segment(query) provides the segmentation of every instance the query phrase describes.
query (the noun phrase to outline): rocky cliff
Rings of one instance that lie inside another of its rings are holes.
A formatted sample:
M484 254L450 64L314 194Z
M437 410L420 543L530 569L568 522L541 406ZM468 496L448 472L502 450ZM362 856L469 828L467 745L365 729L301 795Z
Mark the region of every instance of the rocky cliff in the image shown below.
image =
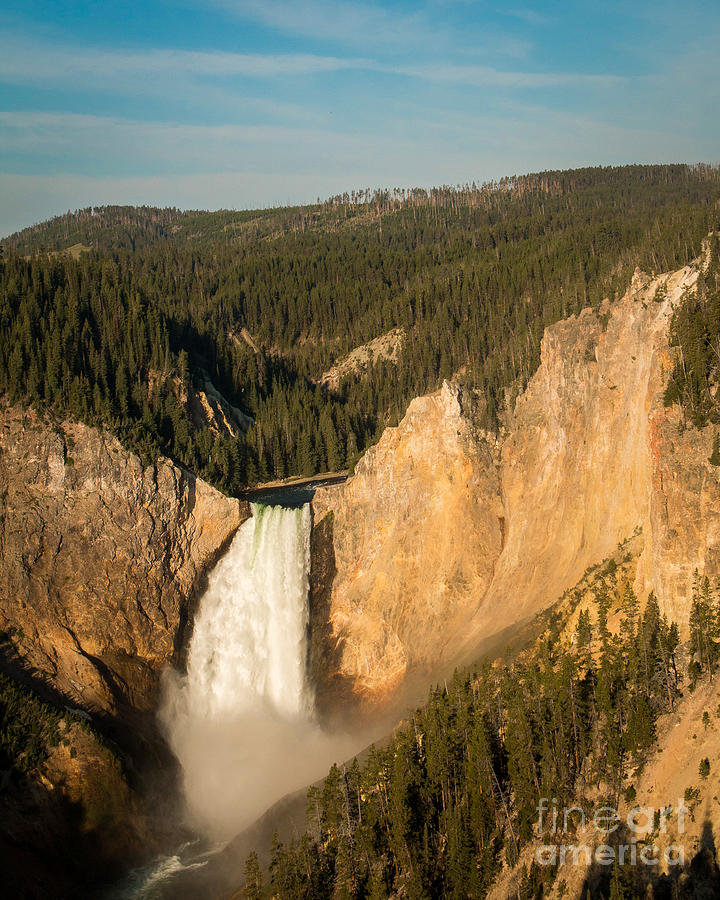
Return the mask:
M108 434L78 423L41 421L33 412L5 406L0 409L0 628L8 636L15 661L33 670L62 695L87 710L126 716L155 710L159 669L180 651L191 607L207 571L248 513L247 504L225 497L190 473L164 460L147 468Z
M335 572L330 609L333 636L342 642L340 671L362 695L388 694L400 683L410 665L432 664L460 627L466 626L479 598L487 592L503 542L503 510L494 441L477 437L463 411L459 393L446 385L437 394L413 400L400 426L385 431L381 441L359 461L354 476L341 488L319 489L313 502L316 528L321 527L324 516L331 510Z
M641 596L654 589L664 609L683 624L688 620L693 572L720 573L720 469L709 464L712 431L683 430L678 410L663 408L663 389L673 358L667 335L672 311L697 280L696 266L653 278L637 272L625 296L549 327L543 337L540 367L518 400L498 441L474 431L460 392L446 383L439 393L413 401L399 427L387 430L378 445L366 454L345 487L319 491L313 503L316 524L332 513L332 545L336 570L328 603L332 632L327 640L337 659L337 677L368 701L377 702L393 690L410 671L460 657L482 639L536 613L578 581L587 567L608 557L620 542L641 531L643 540L635 586Z
M161 848L156 828L152 827L140 796L130 784L121 759L76 713L67 713L58 720L56 738L43 747L44 758L24 773L11 766L4 770L0 809L0 863L3 869L4 896L30 899L97 896L97 884L119 877L132 863L139 863ZM25 694L32 707L32 695ZM27 714L22 721L27 725Z

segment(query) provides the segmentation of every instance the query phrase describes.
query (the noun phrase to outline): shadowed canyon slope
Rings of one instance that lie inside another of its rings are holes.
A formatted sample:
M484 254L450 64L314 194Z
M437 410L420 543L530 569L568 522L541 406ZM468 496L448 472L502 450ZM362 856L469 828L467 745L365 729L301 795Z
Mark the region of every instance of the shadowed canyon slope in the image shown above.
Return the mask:
M165 459L147 468L108 434L81 424L67 422L54 426L38 419L35 413L4 407L0 435L0 494L3 514L0 535L0 627L11 636L17 654L62 693L83 707L116 714L133 710L154 711L160 668L178 652L183 642L191 604L206 572L248 513L247 504L227 497Z
M336 573L330 592L328 645L334 649L338 678L352 684L355 693L372 702L385 698L415 668L426 669L462 656L483 638L533 615L578 581L587 567L605 558L625 539L640 530L644 541L635 588L642 596L654 589L664 610L686 624L694 570L709 574L720 572L720 475L709 463L713 433L683 428L678 409L663 407L663 388L674 356L667 337L673 308L697 281L697 268L689 267L654 279L637 272L623 299L548 327L543 338L540 367L517 402L498 441L473 429L467 396L447 383L437 394L414 400L399 427L387 430L378 445L367 453L346 486L319 490L314 501L315 521L332 534Z

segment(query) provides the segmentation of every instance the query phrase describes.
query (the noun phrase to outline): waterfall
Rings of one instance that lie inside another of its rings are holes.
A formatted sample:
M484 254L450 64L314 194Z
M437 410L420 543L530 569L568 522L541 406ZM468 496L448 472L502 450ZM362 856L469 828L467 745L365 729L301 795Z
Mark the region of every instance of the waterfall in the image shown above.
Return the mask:
M172 748L183 767L185 797L190 823L218 836L227 836L248 824L279 798L321 776L343 748L313 722L313 696L306 677L310 536L311 522L309 504L298 510L253 504L251 517L240 527L227 553L214 568L200 604L189 649L187 675L170 675L160 716Z
M264 706L284 718L308 718L312 710L312 699L306 680L310 535L310 508L290 509L252 504L253 515L239 529L227 554L215 568L198 614L190 646L188 663L187 700L191 714L197 719L216 719Z

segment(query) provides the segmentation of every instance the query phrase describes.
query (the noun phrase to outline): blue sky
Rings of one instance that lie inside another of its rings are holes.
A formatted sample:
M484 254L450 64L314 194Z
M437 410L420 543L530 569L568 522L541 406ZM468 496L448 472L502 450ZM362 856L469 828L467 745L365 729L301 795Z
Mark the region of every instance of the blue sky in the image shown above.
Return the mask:
M716 74L720 47L720 2L703 2L485 2L462 0L372 3L361 0L170 0L65 2L2 0L0 7L0 235L71 208L101 203L145 203L189 208L252 207L308 201L352 188L446 184L488 180L507 174L591 164L664 161L720 161L720 80Z

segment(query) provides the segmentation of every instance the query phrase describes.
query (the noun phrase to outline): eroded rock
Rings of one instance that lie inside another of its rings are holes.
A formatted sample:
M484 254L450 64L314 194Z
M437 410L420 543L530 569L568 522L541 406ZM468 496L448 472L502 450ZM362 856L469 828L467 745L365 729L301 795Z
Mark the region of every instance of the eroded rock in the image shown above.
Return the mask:
M635 534L643 534L635 588L641 597L654 590L663 609L684 627L688 622L694 571L714 576L720 573L720 468L709 465L713 430L683 429L678 410L663 407L663 391L675 356L667 338L672 311L698 280L696 266L653 278L637 271L628 292L620 299L548 327L543 338L540 367L518 400L499 439L475 432L457 389L447 383L438 393L412 401L400 426L388 430L358 464L355 475L342 487L318 491L313 505L316 522L333 513L332 539L336 566L329 611L338 676L351 682L355 695L375 704L392 692L411 670L457 659L481 640L537 613L579 580L588 567L610 556L619 544Z
M181 649L192 604L202 585L203 577L249 512L247 504L224 496L204 482L165 459L148 468L109 434L79 423L48 424L31 411L4 406L0 413L0 628L9 634L19 659L80 707L112 713L155 710L159 670Z

